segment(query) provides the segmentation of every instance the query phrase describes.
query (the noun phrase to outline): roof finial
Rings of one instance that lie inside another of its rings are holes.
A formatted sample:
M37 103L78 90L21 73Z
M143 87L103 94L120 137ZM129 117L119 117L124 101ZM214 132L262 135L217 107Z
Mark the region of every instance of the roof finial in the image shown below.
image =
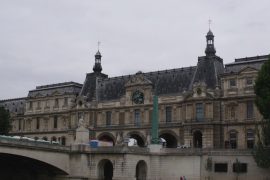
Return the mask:
M102 42L98 41L98 50L99 52L99 48L101 43Z
M210 29L212 21L209 17L208 23L209 27L209 31L211 29L211 27Z

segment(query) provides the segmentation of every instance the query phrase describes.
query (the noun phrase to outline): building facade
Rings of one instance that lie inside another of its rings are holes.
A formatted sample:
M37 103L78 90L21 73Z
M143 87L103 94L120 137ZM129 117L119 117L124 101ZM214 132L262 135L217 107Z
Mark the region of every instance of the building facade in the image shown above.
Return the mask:
M256 141L255 131L257 126L262 118L254 103L255 96L253 86L258 72L264 62L268 59L269 55L242 58L228 64L223 65L223 59L216 55L213 33L209 30L206 36L206 47L204 56L198 57L198 61L196 66L144 73L140 71L133 75L125 75L117 77L110 77L102 72L101 59L101 54L98 50L95 56L95 63L92 72L87 74L83 84L71 82L39 86L29 92L27 97L17 99L1 100L0 104L7 108L12 116L12 127L11 134L53 141L57 141L63 145L69 145L75 141L75 130L78 125L79 119L83 118L86 125L89 129L91 139L97 139L101 141L108 141L116 146L121 144L128 138L136 139L138 146L145 147L150 143L151 135L151 123L153 108L153 95L158 95L159 111L159 137L167 148L187 147L204 148L231 148L240 149L253 148Z

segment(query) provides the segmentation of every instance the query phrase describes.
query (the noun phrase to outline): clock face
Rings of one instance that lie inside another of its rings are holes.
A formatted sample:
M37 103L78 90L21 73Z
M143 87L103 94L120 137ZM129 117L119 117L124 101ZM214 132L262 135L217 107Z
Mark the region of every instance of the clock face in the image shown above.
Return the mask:
M144 102L144 94L138 90L137 89L134 93L133 91L132 100L135 104L143 104Z

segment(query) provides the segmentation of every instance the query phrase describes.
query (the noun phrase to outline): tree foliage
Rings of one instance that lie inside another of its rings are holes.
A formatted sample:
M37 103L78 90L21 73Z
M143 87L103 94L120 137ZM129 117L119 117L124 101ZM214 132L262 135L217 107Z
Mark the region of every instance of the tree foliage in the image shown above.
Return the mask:
M269 168L270 166L270 146L269 148L270 142L270 57L269 60L264 63L261 69L258 74L254 88L256 96L256 101L255 101L258 108L263 117L262 123L261 126L261 131L258 130L257 133L258 137L258 141L254 151L254 157L256 162L259 167L265 168Z
M10 115L8 111L3 107L0 106L0 134L4 135L8 134L8 133L11 128L10 119Z
M261 69L258 74L258 76L256 80L255 87L254 86L256 97L256 104L261 114L263 115L264 119L270 119L270 57L269 60L265 62L261 68Z

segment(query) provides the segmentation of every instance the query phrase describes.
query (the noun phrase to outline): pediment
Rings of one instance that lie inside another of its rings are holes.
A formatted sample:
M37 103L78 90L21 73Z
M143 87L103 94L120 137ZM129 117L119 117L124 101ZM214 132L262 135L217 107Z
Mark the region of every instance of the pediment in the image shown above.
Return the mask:
M253 71L257 72L258 70L255 68L247 66L248 67L245 67L239 71L239 74L250 73L251 72L255 72Z
M54 96L60 95L59 91L55 90L56 91L53 91L51 95Z
M35 98L43 97L44 96L40 93L37 93L35 96Z
M189 91L191 92L188 92L184 94L184 99L183 97L184 101L195 100L210 99L214 99L214 96L211 94L207 92L206 91L205 96L194 96L195 92Z
M152 85L152 82L148 79L146 78L142 72L139 72L137 73L130 78L125 85L125 87L138 86Z

